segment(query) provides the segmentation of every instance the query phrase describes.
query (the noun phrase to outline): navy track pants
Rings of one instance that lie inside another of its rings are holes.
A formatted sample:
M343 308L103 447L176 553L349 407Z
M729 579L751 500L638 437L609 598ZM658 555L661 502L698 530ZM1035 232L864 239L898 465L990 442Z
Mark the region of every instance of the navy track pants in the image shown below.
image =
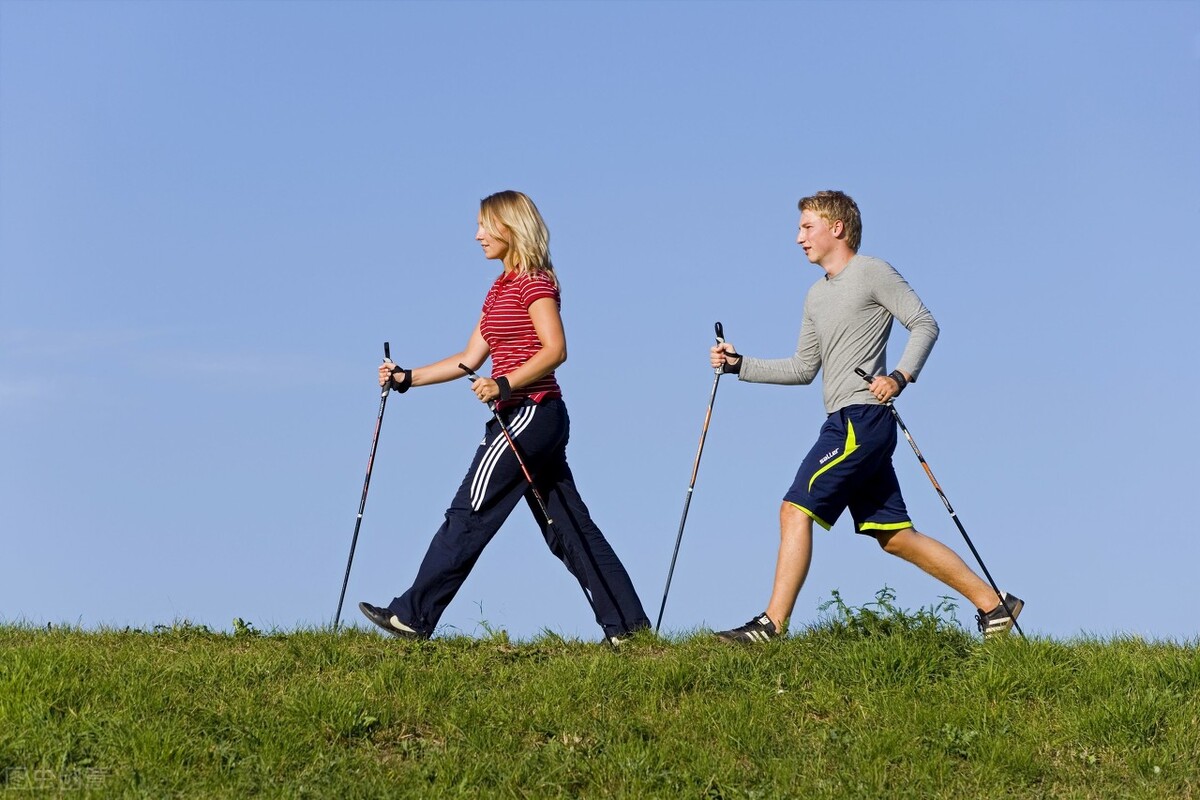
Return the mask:
M430 635L484 549L522 497L526 500L552 553L562 561L581 586L606 636L622 635L650 624L625 568L596 524L579 494L565 456L569 435L569 417L562 399L551 398L535 404L531 401L500 412L545 500L553 525L547 525L517 460L496 420L492 418L466 475L428 549L411 588L391 602L387 608L402 621L425 635Z

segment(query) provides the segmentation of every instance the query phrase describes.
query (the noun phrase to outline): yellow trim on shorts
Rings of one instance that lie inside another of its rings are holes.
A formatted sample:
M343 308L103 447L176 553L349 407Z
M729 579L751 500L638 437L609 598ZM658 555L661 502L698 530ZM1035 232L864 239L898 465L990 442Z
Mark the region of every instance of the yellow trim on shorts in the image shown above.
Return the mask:
M816 479L824 472L830 469L844 460L852 453L858 449L855 432L851 421L847 419L847 433L842 455L828 462L813 474L807 489L811 491Z
M831 530L831 525L810 510L793 502L788 501L788 504L803 512L811 518L818 524L826 530Z
M915 527L911 521L895 523L883 523L867 522L858 527L859 532L868 530L891 531Z

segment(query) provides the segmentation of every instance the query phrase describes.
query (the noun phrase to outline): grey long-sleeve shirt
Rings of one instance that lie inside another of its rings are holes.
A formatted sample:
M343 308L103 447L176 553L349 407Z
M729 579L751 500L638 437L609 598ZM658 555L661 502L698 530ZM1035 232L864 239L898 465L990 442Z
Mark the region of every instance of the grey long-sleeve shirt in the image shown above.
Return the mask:
M838 276L820 278L807 292L797 350L791 358L762 359L745 356L738 375L740 381L796 385L811 383L823 367L823 399L828 414L854 404L880 404L854 369L859 366L871 375L887 374L886 349L893 319L899 320L910 334L897 368L916 380L939 334L938 325L917 294L888 262L875 258L856 254Z

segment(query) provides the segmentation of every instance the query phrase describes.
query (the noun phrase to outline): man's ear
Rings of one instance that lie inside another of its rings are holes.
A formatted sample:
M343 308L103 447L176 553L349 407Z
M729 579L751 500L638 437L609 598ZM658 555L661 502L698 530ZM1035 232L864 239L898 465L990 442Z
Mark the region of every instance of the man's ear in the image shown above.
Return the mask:
M846 231L846 227L843 220L837 220L829 226L831 232L836 238L840 239L844 238Z

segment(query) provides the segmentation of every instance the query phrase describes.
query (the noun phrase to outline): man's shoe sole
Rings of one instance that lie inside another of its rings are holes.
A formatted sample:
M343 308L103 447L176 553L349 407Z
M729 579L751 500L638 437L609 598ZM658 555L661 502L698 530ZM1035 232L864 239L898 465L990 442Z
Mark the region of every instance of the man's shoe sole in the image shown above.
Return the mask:
M742 645L748 645L765 644L770 642L777 638L766 634L757 632L752 634L723 632L719 632L714 635L720 640L727 643Z

